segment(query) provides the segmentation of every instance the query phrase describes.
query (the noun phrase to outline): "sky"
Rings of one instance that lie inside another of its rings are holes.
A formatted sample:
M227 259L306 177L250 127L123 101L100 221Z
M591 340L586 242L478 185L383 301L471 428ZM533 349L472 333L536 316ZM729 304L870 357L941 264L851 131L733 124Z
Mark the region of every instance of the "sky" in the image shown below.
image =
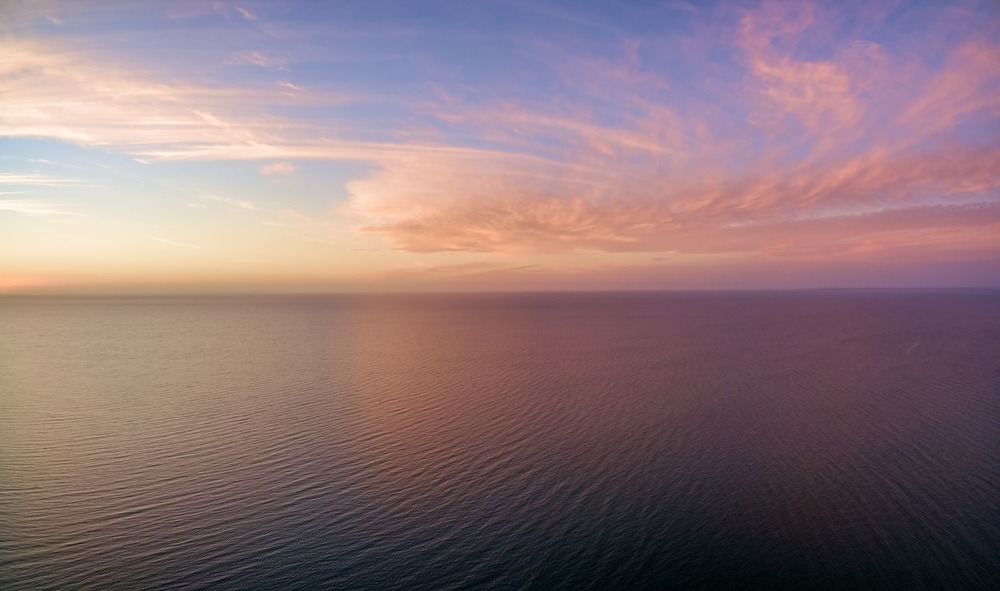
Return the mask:
M463 291L915 287L1000 287L1000 5L994 1L794 2L643 0L605 2L505 1L108 1L0 0L0 293L97 293Z

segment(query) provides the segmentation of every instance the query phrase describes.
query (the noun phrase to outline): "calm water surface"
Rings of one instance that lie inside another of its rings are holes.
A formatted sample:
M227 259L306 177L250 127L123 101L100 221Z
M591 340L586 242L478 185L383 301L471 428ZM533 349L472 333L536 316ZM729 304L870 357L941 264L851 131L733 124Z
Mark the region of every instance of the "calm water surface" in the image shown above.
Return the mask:
M835 292L777 293L28 299L0 299L0 589L661 589L991 589L1000 588L1000 292Z

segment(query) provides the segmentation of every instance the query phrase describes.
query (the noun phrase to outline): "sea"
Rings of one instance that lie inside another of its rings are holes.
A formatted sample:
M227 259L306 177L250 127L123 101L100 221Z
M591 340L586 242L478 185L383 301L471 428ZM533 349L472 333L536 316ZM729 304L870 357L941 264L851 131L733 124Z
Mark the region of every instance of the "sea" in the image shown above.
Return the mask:
M292 296L56 297L8 296L0 299L0 590L273 589L277 590L600 589L1000 589L1000 291L816 290L763 292L310 295Z

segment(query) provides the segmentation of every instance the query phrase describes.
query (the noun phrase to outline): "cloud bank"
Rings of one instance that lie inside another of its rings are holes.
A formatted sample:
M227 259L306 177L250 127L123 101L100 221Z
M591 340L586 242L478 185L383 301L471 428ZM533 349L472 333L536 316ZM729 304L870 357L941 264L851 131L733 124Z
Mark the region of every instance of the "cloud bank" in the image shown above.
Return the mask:
M510 150L540 153L546 160L531 166L463 165L430 154L418 162L384 161L381 172L349 185L356 211L372 220L362 231L383 234L399 248L411 252L460 251L504 253L544 253L570 251L790 252L852 252L891 232L960 229L970 225L997 224L996 208L1000 202L1000 46L986 32L997 28L997 11L988 12L989 24L969 34L970 20L984 15L942 8L928 38L878 41L889 11L870 11L850 28L847 11L837 14L808 3L766 3L755 8L729 13L729 21L677 42L695 55L709 53L727 28L733 32L731 69L715 80L708 62L697 78L675 79L655 68L669 48L653 45L637 60L638 41L616 61L552 58L552 71L574 90L547 100L494 100L472 105L453 98L440 117ZM942 44L934 65L908 43ZM978 246L995 257L1000 240L988 240ZM824 39L823 52L809 45Z

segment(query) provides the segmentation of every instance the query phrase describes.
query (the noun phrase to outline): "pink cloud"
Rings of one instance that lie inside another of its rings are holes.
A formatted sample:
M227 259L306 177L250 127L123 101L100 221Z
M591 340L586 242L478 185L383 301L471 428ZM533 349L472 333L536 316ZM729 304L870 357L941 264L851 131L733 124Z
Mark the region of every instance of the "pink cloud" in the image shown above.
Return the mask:
M243 53L235 54L230 58L230 62L236 64L245 64L254 65L266 68L272 68L282 70L286 69L283 61L266 55L258 51L249 51Z
M831 44L847 17L808 3L770 3L740 14L734 49L741 52L744 75L739 95L729 83L704 88L718 93L701 103L673 101L669 90L677 84L644 71L631 48L617 61L555 59L586 93L587 100L538 102L503 100L471 104L449 96L442 119L516 152L537 152L543 160L532 162L478 160L459 164L434 154L416 155L406 163L383 157L381 171L347 186L363 232L382 234L399 249L412 252L459 251L509 253L537 253L597 250L776 254L875 252L881 236L933 235L959 243L955 228L980 226L983 219L994 219L1000 188L1000 137L969 139L956 125L979 121L984 129L998 129L1000 45L980 37L948 47L942 65L935 67L904 53L894 53L861 35L877 28L886 10L867 11L856 35ZM824 55L810 51L818 40L828 44ZM980 247L997 248L998 244L979 241Z
M711 179L687 186L673 186L670 180L649 176L638 179L604 179L597 175L549 174L522 174L518 172L473 172L450 168L445 161L427 161L424 166L389 166L375 177L349 185L358 207L384 221L364 226L363 231L386 234L399 248L410 251L539 252L597 249L614 251L697 250L689 236L698 236L715 250L739 250L749 246L730 238L748 233L746 228L782 224L786 233L819 219L849 219L890 209L918 207L926 198L957 203L990 200L1000 185L1000 149L955 149L947 153L908 154L894 157L866 154L834 164L760 173L737 179Z
M816 6L810 3L769 2L756 11L749 11L742 19L739 43L746 53L749 72L756 80L761 97L777 119L786 113L795 116L809 129L816 131L833 126L849 126L857 123L863 110L863 104L852 91L852 79L844 66L831 60L813 61L797 59L780 47L796 46L802 36L814 31L818 27Z
M919 127L928 134L946 132L964 118L978 115L995 121L1000 111L1000 54L1000 44L984 39L976 39L961 44L951 53L945 66L927 77L911 102L898 114L897 125Z

